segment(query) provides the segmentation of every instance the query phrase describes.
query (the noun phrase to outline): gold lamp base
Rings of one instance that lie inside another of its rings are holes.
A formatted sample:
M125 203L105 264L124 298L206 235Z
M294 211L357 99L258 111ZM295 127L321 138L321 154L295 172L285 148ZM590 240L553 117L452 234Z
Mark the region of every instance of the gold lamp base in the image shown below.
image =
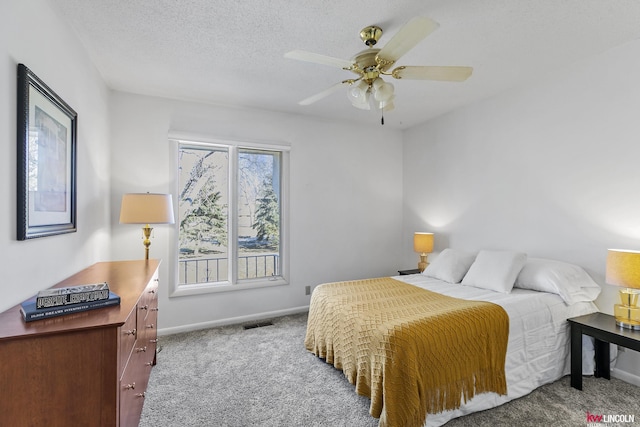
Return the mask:
M150 224L146 224L146 226L142 228L144 237L143 244L145 247L145 260L149 260L149 248L151 243L150 238L153 228L148 225Z
M630 289L624 289L619 291L620 297L622 304L614 304L614 315L617 325L625 329L640 330L640 309L637 305L640 292Z
M420 253L420 260L418 264L418 269L422 272L425 270L429 263L427 261L427 255L426 253L422 253L421 255Z

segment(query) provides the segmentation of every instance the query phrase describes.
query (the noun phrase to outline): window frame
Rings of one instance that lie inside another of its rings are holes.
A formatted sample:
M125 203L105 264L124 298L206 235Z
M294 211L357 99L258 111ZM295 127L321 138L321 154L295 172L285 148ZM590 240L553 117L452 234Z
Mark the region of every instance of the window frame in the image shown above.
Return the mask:
M289 156L291 148L289 143L223 139L185 133L170 132L172 184L173 192L176 196L175 200L174 212L177 219L173 229L174 235L170 249L171 262L169 266L169 272L173 286L169 296L174 297L260 288L285 285L289 284ZM181 145L208 148L219 148L227 150L229 154L229 165L228 256L230 261L230 280L217 282L192 284L179 284L179 202L178 198L180 193L179 182L179 152ZM238 212L238 194L237 189L238 169L238 153L240 149L271 151L279 152L281 157L280 174L281 197L280 202L280 276L244 279L238 280L238 248L237 244L238 234L237 218Z

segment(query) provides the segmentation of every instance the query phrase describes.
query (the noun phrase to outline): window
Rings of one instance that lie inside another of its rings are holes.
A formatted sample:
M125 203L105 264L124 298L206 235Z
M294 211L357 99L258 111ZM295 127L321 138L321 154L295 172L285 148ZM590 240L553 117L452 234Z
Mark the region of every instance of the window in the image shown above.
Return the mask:
M233 285L260 286L286 283L285 268L287 264L286 253L286 187L283 183L288 160L288 147L281 146L220 142L210 143L192 142L180 140L177 144L178 187L176 200L178 204L177 293L195 293L190 291L232 289Z

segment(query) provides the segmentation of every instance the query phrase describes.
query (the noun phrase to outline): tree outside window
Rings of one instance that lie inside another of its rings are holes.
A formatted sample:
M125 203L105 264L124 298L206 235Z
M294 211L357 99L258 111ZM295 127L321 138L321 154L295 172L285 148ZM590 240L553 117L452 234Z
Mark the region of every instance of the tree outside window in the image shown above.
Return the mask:
M180 284L216 283L276 276L280 275L281 263L280 245L281 231L281 152L275 151L201 144L191 145L182 142L179 146L179 244L178 267ZM236 236L230 243L230 236ZM232 278L232 270L237 273Z

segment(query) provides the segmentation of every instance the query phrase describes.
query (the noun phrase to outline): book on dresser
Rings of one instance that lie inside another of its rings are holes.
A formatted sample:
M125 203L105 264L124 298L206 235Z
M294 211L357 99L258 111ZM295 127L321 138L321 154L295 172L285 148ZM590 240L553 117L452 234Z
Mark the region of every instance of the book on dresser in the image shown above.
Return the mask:
M90 301L58 306L54 306L45 308L37 308L37 296L21 303L20 311L25 321L27 322L75 313L118 305L120 304L120 297L113 292L109 292L109 296L107 299Z
M100 283L80 285L58 288L52 288L40 291L36 298L36 308L40 309L74 304L91 302L101 300L105 300L109 299L109 285L105 282Z

